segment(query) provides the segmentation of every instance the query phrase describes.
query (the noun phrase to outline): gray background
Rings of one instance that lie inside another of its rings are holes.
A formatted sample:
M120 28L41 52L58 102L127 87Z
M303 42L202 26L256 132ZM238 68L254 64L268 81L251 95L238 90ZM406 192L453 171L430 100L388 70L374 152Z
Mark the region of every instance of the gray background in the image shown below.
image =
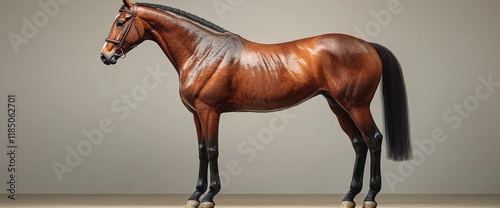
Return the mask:
M185 110L178 97L178 81L172 66L156 44L147 41L114 66L104 66L99 59L99 53L122 1L70 1L60 5L59 11L38 29L38 33L15 52L7 36L11 32L22 36L23 16L32 21L33 16L42 10L37 1L6 0L0 8L0 117L1 143L0 150L0 193L5 193L7 176L6 144L6 93L15 92L18 98L18 193L111 193L118 194L155 193L178 194L189 193L193 190L198 166L195 133L190 113ZM296 0L243 0L229 7L233 10L218 14L213 0L191 1L153 0L149 2L169 5L194 13L250 40L266 43L281 42L326 33L344 33L356 35L358 30L371 32L370 40L385 45L397 55L403 65L409 96L413 141L428 144L422 147L415 145L416 159L410 162L397 163L383 159L384 193L448 194L453 193L482 194L500 194L500 179L498 123L500 119L498 86L488 98L474 103L475 90L480 84L479 77L500 81L500 23L500 1L458 1L454 0L426 1L400 0L399 14L393 14L387 25L370 14L388 9L389 0L372 1ZM274 132L272 141L249 162L249 155L237 150L249 138L258 136L269 129L271 121L276 120L278 125L282 124L276 114L233 113L223 115L220 134L221 170L234 175L223 179L225 186L222 193L256 194L295 193L320 194L345 193L348 189L355 153L323 98L318 97L285 112L294 116L282 131ZM67 147L74 149L86 140L81 131L97 128L101 119L110 118L115 129L83 159L81 163L59 181L51 165L55 162L66 164ZM110 107L113 101L141 86L148 67L171 73L157 88L148 92L146 98L123 120ZM453 128L455 121L445 120L442 115L464 103L477 104L457 128ZM383 127L379 94L371 105L379 126ZM430 143L434 129L442 129L447 139L444 143ZM227 163L238 164L239 171L228 171Z

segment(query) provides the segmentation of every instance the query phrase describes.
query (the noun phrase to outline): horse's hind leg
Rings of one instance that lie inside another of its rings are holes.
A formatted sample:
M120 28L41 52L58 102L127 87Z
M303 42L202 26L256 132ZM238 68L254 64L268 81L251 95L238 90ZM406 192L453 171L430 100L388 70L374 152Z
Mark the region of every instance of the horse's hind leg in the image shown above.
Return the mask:
M349 192L345 196L341 204L341 208L355 208L354 198L361 192L363 184L363 180L364 170L366 160L367 152L367 147L363 140L362 135L354 123L349 115L334 99L329 96L326 96L329 102L330 107L337 117L340 125L343 130L349 137L351 141L356 154L355 161L352 178Z
M374 121L368 104L366 105L361 105L347 110L352 119L360 131L367 146L370 151L371 166L370 173L371 178L370 181L370 189L364 201L363 208L376 208L377 204L375 200L376 195L380 192L381 188L381 167L380 169L381 152L382 136L376 125Z

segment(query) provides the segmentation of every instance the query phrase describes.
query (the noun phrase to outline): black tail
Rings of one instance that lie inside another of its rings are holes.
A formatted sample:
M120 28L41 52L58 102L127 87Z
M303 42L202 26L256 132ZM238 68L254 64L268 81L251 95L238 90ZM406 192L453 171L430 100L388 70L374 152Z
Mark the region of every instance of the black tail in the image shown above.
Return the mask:
M397 161L402 161L412 159L412 152L410 136L409 121L406 88L400 64L392 52L383 46L375 43L370 44L376 49L383 64L382 89L384 107L386 138L388 149L388 158Z

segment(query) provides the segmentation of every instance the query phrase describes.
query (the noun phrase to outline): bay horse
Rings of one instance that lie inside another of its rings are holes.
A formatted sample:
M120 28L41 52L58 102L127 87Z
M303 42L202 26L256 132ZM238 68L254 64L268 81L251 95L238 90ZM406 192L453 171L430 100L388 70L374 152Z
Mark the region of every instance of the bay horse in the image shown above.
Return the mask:
M374 121L369 107L381 80L387 137L388 158L396 161L409 160L411 156L411 148L406 90L400 65L393 53L383 46L343 34L329 34L278 44L258 44L245 39L201 18L181 10L162 5L143 3L132 3L128 0L123 0L123 4L114 22L101 54L101 59L105 65L115 64L131 50L147 39L153 41L159 45L178 73L180 81L180 96L183 104L193 115L198 137L199 163L199 172L194 192L186 204L187 208L211 208L215 206L214 199L221 189L218 167L218 138L219 120L222 113L231 112L269 112L281 110L297 105L317 95L323 95L337 118L342 129L351 140L356 155L354 169L349 191L342 202L341 207L350 208L355 207L354 198L362 189L364 168L368 150L370 155L370 188L362 207L371 208L376 207L375 197L381 189L381 171L380 167L382 136ZM210 181L207 177L210 169ZM203 201L199 199L205 194Z

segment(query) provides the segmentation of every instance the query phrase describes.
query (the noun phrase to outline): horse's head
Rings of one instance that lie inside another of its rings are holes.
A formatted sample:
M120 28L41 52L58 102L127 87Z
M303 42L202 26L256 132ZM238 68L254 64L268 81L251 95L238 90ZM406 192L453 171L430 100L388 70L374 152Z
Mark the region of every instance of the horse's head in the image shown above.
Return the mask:
M112 26L110 33L108 37L105 41L101 54L101 59L104 64L108 65L112 64L116 64L119 58L125 58L126 54L142 42L145 34L144 27L137 20L137 14L138 6L132 3L128 0L123 0L124 6L118 11L120 12L116 18Z

